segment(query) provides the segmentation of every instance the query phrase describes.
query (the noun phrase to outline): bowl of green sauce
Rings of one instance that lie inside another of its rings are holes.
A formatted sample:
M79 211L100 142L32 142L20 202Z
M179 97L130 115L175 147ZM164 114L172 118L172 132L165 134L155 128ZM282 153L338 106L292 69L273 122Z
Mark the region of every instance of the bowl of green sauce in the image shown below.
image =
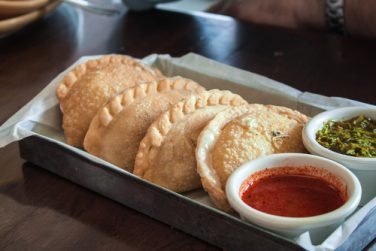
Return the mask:
M303 130L303 142L308 151L313 154L325 157L340 163L347 167L357 176L361 183L363 190L363 194L361 204L365 204L371 199L376 197L376 107L344 107L320 113L312 118L306 125Z

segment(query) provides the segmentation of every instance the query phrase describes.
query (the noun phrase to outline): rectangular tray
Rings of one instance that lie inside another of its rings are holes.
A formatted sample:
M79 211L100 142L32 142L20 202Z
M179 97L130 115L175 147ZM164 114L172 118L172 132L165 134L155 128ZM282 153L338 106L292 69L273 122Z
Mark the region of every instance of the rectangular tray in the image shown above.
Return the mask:
M230 250L305 250L292 241L241 220L233 216L199 203L185 196L154 185L129 173L124 173L87 159L79 154L71 151L58 144L37 136L31 136L20 141L19 144L21 157L26 160L82 186L160 221L219 247ZM350 236L337 250L360 250L367 246L376 236L376 211L374 208Z
M61 114L58 101L55 95L55 91L63 76L76 65L90 59L95 59L99 56L88 56L80 59L51 81L49 85L24 107L8 120L0 129L0 145L5 145L16 140L20 140L20 149L21 157L58 175L172 226L222 248L234 250L298 250L303 250L297 242L241 220L235 215L226 214L212 206L206 193L201 190L180 194L165 189L143 180L119 168L65 143L64 135L61 129ZM226 89L239 94L247 100L253 103L269 103L288 107L312 116L324 110L331 109L346 105L367 105L355 101L303 92L278 82L259 75L219 63L195 54L188 54L179 58L172 58L168 55L153 55L143 58L143 62L158 68L167 76L174 76L178 75L195 80L208 89ZM349 223L348 227L358 226L354 233L337 249L342 250L361 249L376 237L376 213L373 209L360 225L356 220ZM331 245L339 239L334 236L326 245ZM321 233L325 239L329 237L331 229L328 233ZM305 242L304 238L298 239Z

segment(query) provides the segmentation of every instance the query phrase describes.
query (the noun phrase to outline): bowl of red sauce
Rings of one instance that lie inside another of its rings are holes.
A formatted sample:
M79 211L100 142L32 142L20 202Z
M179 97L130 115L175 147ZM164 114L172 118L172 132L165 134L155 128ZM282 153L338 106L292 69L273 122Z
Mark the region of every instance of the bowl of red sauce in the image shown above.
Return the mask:
M320 231L320 228L336 227L358 207L361 196L361 184L355 175L339 163L318 156L296 153L285 153L283 154L275 154L260 158L246 163L237 169L229 178L226 185L226 194L229 202L233 209L238 212L243 219L263 227L277 232L289 237L296 236L307 231Z

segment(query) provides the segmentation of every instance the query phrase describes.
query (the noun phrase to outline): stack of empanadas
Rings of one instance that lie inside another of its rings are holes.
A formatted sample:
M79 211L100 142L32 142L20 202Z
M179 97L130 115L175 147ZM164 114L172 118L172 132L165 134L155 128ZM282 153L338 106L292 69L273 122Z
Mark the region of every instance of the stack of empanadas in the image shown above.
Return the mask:
M202 86L192 80L180 77L166 78L159 71L128 56L110 55L79 65L66 75L56 91L63 114L63 127L67 143L79 147L83 146L85 150L92 154L154 183L177 192L184 192L203 187L208 193L217 207L225 211L231 210L227 202L224 189L228 176L244 162L268 154L283 152L305 152L301 137L301 131L308 118L305 115L284 107L249 104L240 96L229 91L213 90L206 91Z
M77 66L66 75L58 87L56 93L60 101L60 106L63 113L63 127L66 137L67 143L78 147L82 147L85 135L92 119L100 108L111 98L127 88L132 87L143 81L145 82L159 79L164 76L156 69L146 66L139 62L127 56L116 55L102 57L96 60L91 60Z
M201 92L205 89L191 80L176 77L174 78L167 78L147 83L143 83L127 89L113 98L102 108L98 112L92 121L84 141L84 148L89 152L103 159L127 170L132 172L135 159L139 144L151 123L163 112L169 109L169 107L177 103L187 97Z
M216 114L232 106L242 105L247 103L239 96L228 91L210 90L190 97L173 106L152 123L146 135L141 142L136 159L134 174L152 182L177 192L183 192L192 190L201 187L200 179L197 173L196 166L195 150L197 143L197 139L201 131Z

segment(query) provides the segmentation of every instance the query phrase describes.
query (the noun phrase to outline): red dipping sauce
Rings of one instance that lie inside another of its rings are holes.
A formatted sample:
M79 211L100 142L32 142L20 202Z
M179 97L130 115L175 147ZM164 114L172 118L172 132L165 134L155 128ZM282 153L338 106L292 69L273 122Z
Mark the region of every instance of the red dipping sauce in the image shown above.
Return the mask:
M308 217L323 214L334 210L342 206L345 202L347 198L341 192L338 188L321 178L310 175L298 174L274 174L256 179L251 177L243 187L241 195L241 199L247 204L253 208L266 213L280 216L293 217Z

